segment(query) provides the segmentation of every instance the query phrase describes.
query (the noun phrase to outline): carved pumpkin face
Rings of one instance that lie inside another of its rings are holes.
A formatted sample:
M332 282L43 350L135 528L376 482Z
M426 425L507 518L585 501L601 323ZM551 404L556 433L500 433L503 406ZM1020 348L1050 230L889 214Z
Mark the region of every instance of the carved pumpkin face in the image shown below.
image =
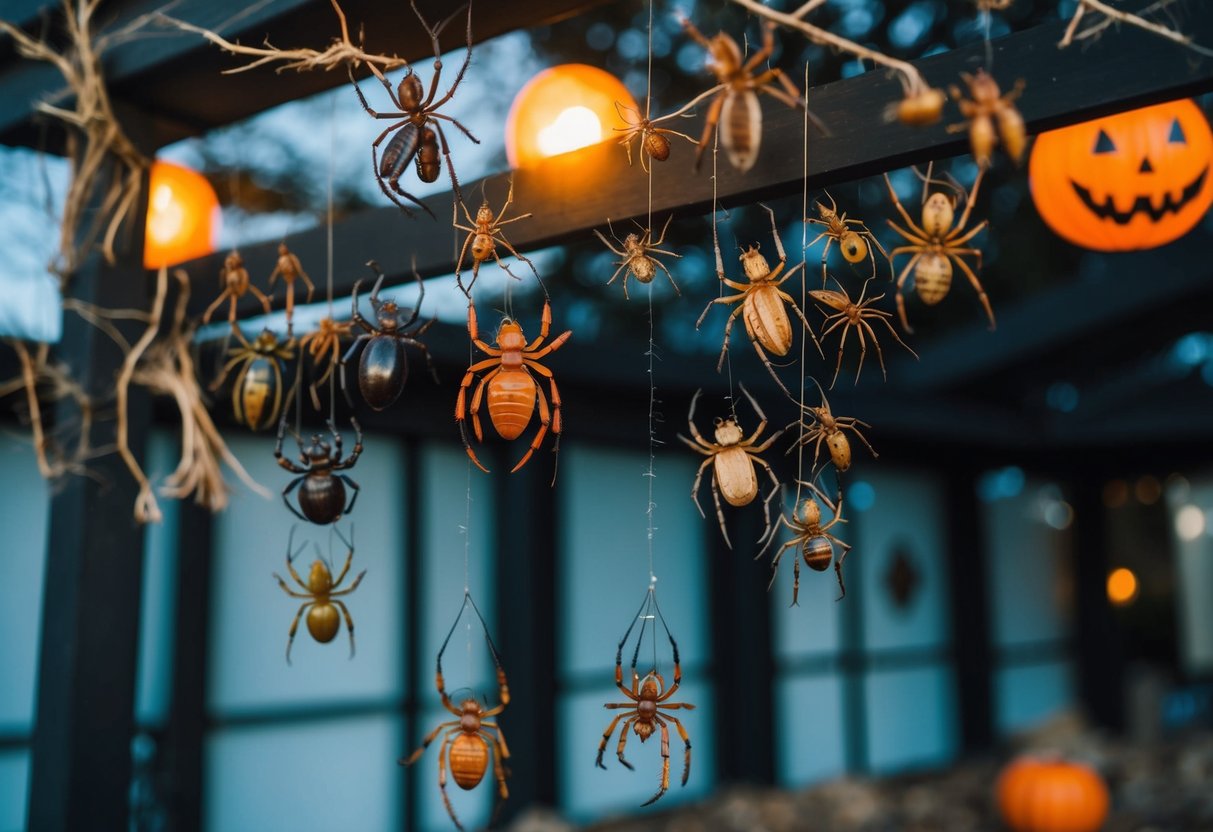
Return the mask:
M1213 132L1199 107L1192 100L1179 100L1131 111L1040 134L1032 151L1029 173L1032 195L1042 219L1061 237L1087 248L1103 251L1150 249L1174 241L1188 232L1199 222L1213 201Z

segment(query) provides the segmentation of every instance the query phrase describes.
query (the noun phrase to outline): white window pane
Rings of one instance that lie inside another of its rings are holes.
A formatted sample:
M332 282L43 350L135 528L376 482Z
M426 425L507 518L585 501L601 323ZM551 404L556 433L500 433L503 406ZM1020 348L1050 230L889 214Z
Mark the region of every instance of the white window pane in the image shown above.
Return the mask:
M438 702L433 682L436 656L459 611L465 585L465 537L461 530L467 523L468 458L462 447L430 444L421 449L422 552L421 584L422 628L417 673L423 684L423 702ZM471 475L472 504L467 569L472 596L490 628L494 627L496 609L494 548L494 484L492 478L473 468ZM495 698L496 680L481 628L470 607L461 620L459 632L454 633L443 662L448 692L465 685L475 685L478 695ZM510 670L508 657L502 657L506 672ZM469 637L473 656L468 658Z
M770 589L776 658L783 661L837 651L839 644L839 618L842 607L837 601L839 589L834 570L819 573L807 567L803 562L802 549L799 545L784 550L774 582ZM791 606L794 561L799 558L801 567L798 606ZM790 540L790 532L785 528L763 562L768 564L777 547ZM795 486L788 489L785 511L789 517L794 509ZM845 541L847 537L844 525L830 530ZM823 507L823 521L828 522L830 515L828 508ZM844 517L851 513L844 504Z
M605 710L603 703L627 701L622 693L610 683L591 691L564 696L558 704L559 724L558 751L562 762L556 767L562 811L577 822L597 820L608 814L630 814L665 809L678 803L704 798L710 794L714 784L713 708L707 684L684 677L684 683L674 695L674 701L692 703L697 707L691 712L674 712L687 728L692 744L692 767L687 787L680 787L685 747L674 726L670 723L670 789L653 807L640 808L659 789L661 766L659 733L643 743L630 731L624 755L635 767L635 771L628 771L620 765L616 756L619 727L615 728L603 759L606 770L598 769L594 764L598 745L611 720L622 711Z
M30 752L26 750L0 752L0 830L18 830L25 829L30 761Z
M872 671L865 679L865 690L869 767L873 773L880 775L912 769L943 766L950 762L956 753L957 741L955 693L952 670L943 665L905 670Z
M34 454L26 436L15 438L8 433L0 436L0 474L9 485L0 504L0 525L5 535L4 577L0 582L0 632L7 634L0 641L0 676L0 727L18 733L32 731L47 543L49 504L48 487L39 474Z
M1053 493L1055 488L1038 481L1029 481L1022 490L984 503L984 547L988 554L987 581L990 603L993 644L1005 646L1066 638L1069 632L1069 613L1072 578L1070 571L1070 540L1068 531L1055 529L1046 522L1043 507L1058 499Z
M205 819L207 829L223 832L286 830L293 832L329 832L333 830L386 831L400 829L403 806L400 771L396 761L400 753L401 721L397 716L368 716L307 724L221 729L211 733L205 748L206 796Z
M777 684L777 718L780 726L776 732L779 758L778 776L781 786L796 787L841 775L846 767L843 731L842 686L840 677L835 674L783 678Z
M864 644L869 649L942 646L949 641L948 573L944 518L946 494L939 479L921 471L897 470L882 466L864 469L864 477L875 493L874 503L865 511L852 513L844 505L844 513L854 531L853 548L847 561L844 575L858 576L855 598L849 597L841 603L861 603L863 610ZM897 605L890 585L898 557L906 558L913 587L906 607Z
M166 719L169 706L175 625L178 526L180 501L161 498L160 503L164 522L145 526L145 535L137 674L135 719L141 725L160 725ZM174 435L156 429L149 435L145 470L153 483L159 483L174 470L178 461L178 442Z
M439 754L442 738L440 734L413 767L417 785L416 795L420 828L426 832L448 832L454 827L443 803L439 786ZM466 829L483 829L498 801L494 765L491 760L482 781L474 789L465 791L454 780L450 773L448 757L446 769L447 775L446 791L454 811ZM453 720L454 716L445 710L427 709L417 727L419 740L437 727L439 723ZM524 740L517 749L512 743L513 738L509 731L509 708L503 714L489 721L500 722L511 752L525 754L528 750ZM406 749L399 756L406 756L413 749ZM496 704L496 700L490 700L490 704Z
M573 675L612 669L618 641L644 597L648 578L647 530L647 453L571 445L562 450L561 471L557 486L560 496L562 610L561 673ZM696 458L662 455L656 459L654 488L655 520L654 570L658 578L657 593L662 612L679 644L684 666L706 662L710 657L706 616L707 572L711 567L704 542L705 533L716 534L714 514L708 522L701 519L688 494L697 466Z
M393 698L401 695L404 669L402 665L403 529L404 520L403 455L399 443L376 434L366 437L367 450L349 475L363 488L353 514L340 522L346 537L354 526L356 551L346 587L362 569L368 573L357 591L344 599L356 626L357 656L350 661L348 636L344 621L336 638L327 644L315 643L301 620L292 652L293 668L284 661L289 627L302 601L286 596L271 575L277 572L290 582L285 563L289 531L296 523L295 547L308 540L308 549L296 559L303 578L315 556L314 541L339 570L347 554L342 543L325 528L300 521L288 512L277 494L288 481L288 474L277 466L272 455L273 437L229 436L228 443L253 476L275 494L266 501L240 487L226 511L215 518L214 584L211 608L210 707L217 712L334 700ZM346 435L347 450L353 436Z
M995 674L995 685L997 710L996 721L1000 735L1004 736L1038 724L1071 706L1074 698L1072 668L1068 662L1052 662L1047 664L1021 667L1007 666L998 669Z

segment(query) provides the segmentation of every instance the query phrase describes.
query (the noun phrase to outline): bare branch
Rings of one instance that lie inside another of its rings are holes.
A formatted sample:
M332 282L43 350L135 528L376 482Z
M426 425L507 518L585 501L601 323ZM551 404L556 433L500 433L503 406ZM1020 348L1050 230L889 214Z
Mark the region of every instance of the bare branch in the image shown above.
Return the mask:
M1204 56L1213 57L1213 50L1193 42L1190 37L1177 30L1149 20L1144 16L1170 6L1173 0L1161 0L1144 9L1140 15L1121 11L1100 0L1079 0L1079 4L1074 13L1058 46L1063 49L1076 40L1082 40L1096 36L1111 25L1122 24L1135 27L1159 36L1192 50ZM1079 24L1088 10L1093 14L1103 14L1103 20L1084 30L1078 31Z

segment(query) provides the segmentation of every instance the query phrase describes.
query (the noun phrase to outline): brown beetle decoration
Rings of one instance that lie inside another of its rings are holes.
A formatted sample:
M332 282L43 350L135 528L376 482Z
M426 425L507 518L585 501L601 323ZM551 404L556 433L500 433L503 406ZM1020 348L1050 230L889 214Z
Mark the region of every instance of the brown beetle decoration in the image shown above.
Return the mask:
M500 658L483 618L470 595L465 591L464 602L437 656L436 685L443 707L457 719L440 723L407 759L401 758L398 764L409 766L415 763L439 734L444 734L439 753L439 786L444 805L457 829L463 829L446 792L448 749L450 774L461 789L468 790L475 788L484 778L491 756L500 800L504 801L509 795L506 779L508 771L505 765L510 753L500 726L487 720L502 713L510 702L510 691ZM446 693L442 667L442 657L465 609L469 604L480 621L496 671L500 702L496 707L486 708L472 695L455 705Z
M835 504L815 484L797 480L801 485L809 489L809 493L789 520L786 515L781 514L766 543L755 559L763 557L776 538L779 527L784 526L791 530L794 536L777 550L772 561L772 576L767 590L775 581L780 560L786 550L799 546L806 566L815 571L825 571L833 561L841 593L839 600L846 595L842 574L843 563L852 547L829 532L836 524L847 522L842 518L843 498L840 490ZM793 606L798 603L800 559L794 558ZM831 520L822 525L821 507L817 502L818 498L827 506L833 515ZM834 544L842 550L838 558L834 560Z
M345 380L345 366L361 348L357 377L358 388L365 402L375 410L384 410L398 399L408 378L408 364L405 346L412 346L422 351L435 384L438 378L428 347L419 338L433 325L433 319L410 329L417 320L425 292L424 283L415 269L413 275L420 288L417 304L406 317L393 300L379 300L378 293L386 276L373 259L366 264L378 275L370 296L370 302L374 313L375 325L370 324L359 312L358 295L361 279L355 283L352 295L352 322L365 332L357 336L342 360L342 387L348 390Z
M295 359L295 338L290 338L283 344L269 328L263 330L251 344L238 328L233 328L233 333L241 345L228 351L230 358L210 389L217 390L234 367L242 365L236 377L231 394L234 418L256 432L264 429L276 421L281 410L283 398L283 362Z
M709 302L696 323L697 330L715 304L739 304L727 319L717 371L722 371L727 354L731 329L736 318L742 316L746 331L757 354L779 386L789 395L787 388L777 375L768 357L768 352L778 356L786 356L792 345L792 327L784 304L791 308L822 356L820 344L794 298L779 287L803 267L800 263L777 280L786 265L787 257L776 226L774 212L764 205L769 215L779 263L773 270L756 245L750 247L739 256L749 283L732 282L725 275L722 256L715 224L713 230L717 273L720 281L741 294L721 296Z
M651 240L652 230L648 228L643 228L643 234L629 233L621 243L615 235L608 219L608 227L612 236L622 248L616 248L597 228L593 231L610 251L624 259L616 262L617 269L607 283L609 287L623 271L624 275L622 283L625 300L629 299L627 283L629 278L634 278L642 284L650 284L656 276L659 269L665 273L676 294L681 296L680 290L667 267L651 254L658 254L680 258L678 253L660 249L673 216L672 213L667 219L660 236L655 242Z
M778 494L780 485L770 465L758 455L769 448L783 431L777 431L760 444L756 444L767 424L767 419L753 397L742 384L741 388L761 422L748 438L744 435L735 418L715 419L714 443L703 438L694 422L695 407L702 390L697 390L692 399L688 415L689 430L693 439L678 435L679 439L690 448L706 457L698 470L692 486L691 495L701 517L707 518L697 498L702 476L707 466L712 465L711 489L720 529L727 545L732 549L720 501L721 492L730 505L737 507L748 505L760 492L755 466L763 466L773 483L772 491L763 499L765 526L760 541L771 532L770 503Z
M333 443L332 447L317 434L313 435L307 448L297 436L301 466L283 455L282 449L286 424L286 412L280 420L274 455L279 465L290 473L300 475L285 486L281 495L287 508L299 518L322 526L333 523L352 511L360 489L356 482L341 472L353 468L363 450L361 429L357 420L351 416L351 423L355 431L355 444L349 456L343 459L342 437L331 420L327 424ZM289 494L298 487L299 510L290 503ZM352 489L352 496L346 505L346 484Z
M366 573L366 569L362 571L347 589L339 589L350 569L354 552L353 531L351 526L351 540L347 541L334 526L338 536L349 549L345 563L335 581L328 566L319 557L313 562L307 582L303 580L293 566L293 560L307 544L292 554L291 549L294 531L292 526L287 549L287 566L289 573L298 585L305 591L301 594L292 590L276 572L273 576L285 593L294 598L306 599L299 608L290 627L286 652L287 664L291 664L290 654L300 618L306 609L308 631L317 642L328 643L336 637L340 626L339 612L344 615L350 642L350 659L355 655L354 623L347 607L336 597L348 595L355 591Z
M951 85L949 90L967 122L948 126L948 132L969 132L973 158L983 171L989 165L994 147L1000 138L1004 149L1016 164L1020 163L1027 141L1025 124L1022 116L1013 103L1022 93L1025 86L1023 79L1017 80L1012 91L1003 96L997 82L980 67L976 74L960 73L973 100L965 99L957 86ZM997 133L994 127L997 119Z
M846 472L851 465L852 457L850 444L844 430L850 430L860 439L874 457L879 457L857 426L871 429L869 424L853 417L834 416L820 384L813 378L821 396L821 405L817 407L799 404L802 411L802 420L790 424L787 429L804 424L804 430L786 453L790 453L795 449L813 444L814 448L812 468L816 469L822 442L826 443L829 455L838 473Z

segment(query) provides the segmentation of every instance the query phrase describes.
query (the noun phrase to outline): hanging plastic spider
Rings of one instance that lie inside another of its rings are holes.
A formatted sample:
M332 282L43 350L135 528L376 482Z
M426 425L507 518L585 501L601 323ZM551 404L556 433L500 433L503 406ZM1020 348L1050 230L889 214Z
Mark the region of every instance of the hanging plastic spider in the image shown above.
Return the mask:
M672 213L667 219L660 236L656 241L652 241L652 229L642 228L642 235L631 231L622 242L616 237L608 218L608 227L612 237L619 248L614 245L598 230L594 229L596 235L611 252L624 259L616 262L617 269L607 283L608 287L619 277L620 273L624 273L622 284L625 300L629 299L627 282L630 277L643 284L650 284L656 276L659 269L664 272L677 295L682 295L669 270L654 254L681 258L680 254L660 248L664 241L669 225L673 217Z
M806 566L815 571L825 571L833 561L840 590L839 600L846 595L842 573L843 563L852 547L830 532L837 524L847 522L842 518L843 498L840 490L834 503L815 484L798 480L799 484L810 491L793 513L791 519L781 514L766 543L755 559L761 559L776 539L779 527L787 527L794 535L776 551L771 564L772 576L768 586L768 592L777 577L779 563L785 551L799 547ZM793 606L798 604L800 557L794 557ZM832 517L828 522L822 523L822 514L818 499L830 510ZM834 560L834 545L841 549L841 554Z
M869 338L875 347L883 376L887 377L881 346L870 321L883 322L896 341L917 358L917 354L900 338L889 322L893 314L874 307L875 303L884 297L884 293L870 298L866 297L867 285L874 278L868 278L864 283L858 300L852 300L843 285L835 279L838 290L813 290L809 293L817 302L833 312L825 312L824 330L821 336L823 340L837 328L842 327L835 372L830 386L831 390L838 379L848 335L852 328L856 331L860 347L860 357L855 378L856 384L861 374Z
M307 627L314 640L321 643L331 642L339 631L341 616L345 618L350 644L350 659L355 655L354 624L351 614L339 596L349 595L357 589L366 573L364 569L346 589L339 589L350 569L354 552L352 525L351 537L348 542L334 526L334 531L349 550L344 565L334 581L330 567L318 555L311 567L308 578L305 582L293 566L293 561L302 551L306 544L297 551L291 552L294 530L293 526L288 541L286 564L289 573L304 593L295 592L277 573L272 574L284 591L293 598L304 599L291 623L286 651L287 664L291 664L290 654L300 619L307 610Z

